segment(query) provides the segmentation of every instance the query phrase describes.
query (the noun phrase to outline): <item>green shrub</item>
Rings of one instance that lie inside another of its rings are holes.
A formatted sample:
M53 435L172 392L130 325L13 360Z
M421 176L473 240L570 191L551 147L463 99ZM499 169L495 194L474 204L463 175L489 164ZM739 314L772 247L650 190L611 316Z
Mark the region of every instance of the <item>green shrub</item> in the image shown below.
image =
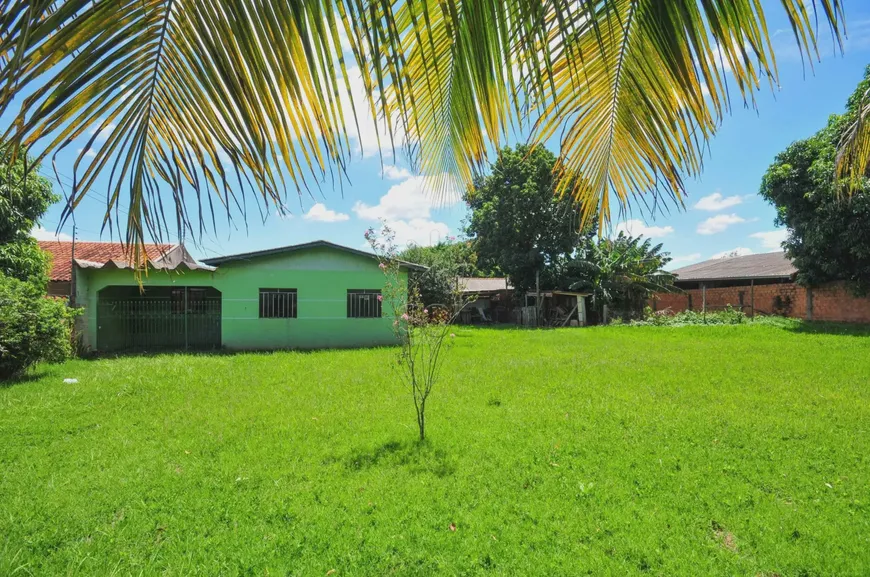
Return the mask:
M742 324L748 321L748 317L739 309L735 309L729 305L725 310L705 313L689 310L673 314L669 310L653 312L648 306L645 312L644 321L638 321L632 324L638 325L657 326L713 325L735 325Z
M46 297L43 289L33 283L24 282L0 273L0 381L19 376L29 367L39 361L60 362L70 357L72 352L72 325L76 311L69 308L63 300Z

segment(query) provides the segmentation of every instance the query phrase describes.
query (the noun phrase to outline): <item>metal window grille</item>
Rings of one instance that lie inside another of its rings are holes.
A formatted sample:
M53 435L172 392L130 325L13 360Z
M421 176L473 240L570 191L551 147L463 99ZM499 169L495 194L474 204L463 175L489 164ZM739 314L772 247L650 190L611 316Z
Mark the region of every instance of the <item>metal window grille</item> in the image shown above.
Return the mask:
M347 292L347 318L380 318L382 315L382 304L378 297L382 294L380 290L360 289L349 289Z
M297 289L265 289L261 288L259 292L259 318L297 318Z

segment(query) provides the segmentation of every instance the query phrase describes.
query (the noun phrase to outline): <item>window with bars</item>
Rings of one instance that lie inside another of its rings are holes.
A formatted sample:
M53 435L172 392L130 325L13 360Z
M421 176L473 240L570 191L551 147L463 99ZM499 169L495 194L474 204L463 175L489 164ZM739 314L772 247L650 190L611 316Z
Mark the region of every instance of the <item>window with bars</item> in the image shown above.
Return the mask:
M271 289L261 288L259 291L259 318L297 318L297 289Z
M349 289L347 292L347 318L380 318L382 315L382 304L380 298L381 294L381 290L359 289Z

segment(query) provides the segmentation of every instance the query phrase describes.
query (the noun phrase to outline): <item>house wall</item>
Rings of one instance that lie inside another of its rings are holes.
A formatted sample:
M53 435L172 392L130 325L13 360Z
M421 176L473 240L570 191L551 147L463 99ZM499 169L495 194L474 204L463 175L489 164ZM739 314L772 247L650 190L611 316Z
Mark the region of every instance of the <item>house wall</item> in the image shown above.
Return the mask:
M235 350L255 349L357 347L395 344L392 321L387 315L388 303L383 303L384 317L372 319L347 318L347 289L384 289L385 278L374 259L325 247L296 252L262 257L222 264L216 271L152 271L143 281L144 286L212 286L222 293L222 346ZM95 349L97 330L96 307L98 291L108 286L136 284L133 273L125 270L77 269L78 302L85 305L86 345ZM259 288L278 288L297 289L298 319L259 319ZM402 272L402 281L407 282L407 274Z
M870 297L855 297L844 283L836 282L812 289L812 320L837 322L870 323ZM755 311L761 314L774 314L803 319L808 319L808 289L793 283L781 283L754 286ZM748 314L751 309L753 290L748 283L743 286L706 289L706 299L708 310L720 310L729 304L736 308L740 306L742 293L743 310ZM692 289L680 293L658 294L648 304L655 310L671 309L674 313L686 310L702 311L703 295L702 289Z

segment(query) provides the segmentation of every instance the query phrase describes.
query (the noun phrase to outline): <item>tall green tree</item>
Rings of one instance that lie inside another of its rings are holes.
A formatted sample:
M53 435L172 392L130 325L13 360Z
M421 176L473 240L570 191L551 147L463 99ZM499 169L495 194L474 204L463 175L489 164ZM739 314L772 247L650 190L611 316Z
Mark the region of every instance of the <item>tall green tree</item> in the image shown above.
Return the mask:
M38 166L28 164L22 155L13 161L7 145L0 145L0 272L20 280L44 285L47 281L47 255L40 250L35 239L30 236L30 232L51 204L57 201L58 197L53 193L50 181L37 173Z
M241 196L253 194L264 210L284 206L285 191L304 192L347 161L354 149L349 140L361 124L378 125L382 145L405 145L436 193L466 187L486 168L488 150L501 147L519 129L530 132L533 145L560 139L558 192L572 196L586 218L609 222L612 204L665 199L681 205L685 177L699 174L703 152L734 99L752 105L760 85L779 86L768 15L778 3L800 52L810 61L818 57L819 30L827 29L839 46L845 30L843 0L781 0L767 4L754 0L428 0L406 1L368 0L8 0L0 3L0 114L12 119L8 134L15 144L39 144L42 158L71 145L83 147L75 166L73 206L103 177L110 219L119 203L127 210L127 240L134 243L165 234L168 221L192 230L190 219L215 222L215 211L245 215ZM162 204L160 190L171 192Z
M855 180L843 181L837 176L838 146L863 111L863 99L870 86L870 66L865 77L848 101L845 113L831 116L826 126L810 138L793 143L775 158L762 180L760 194L777 208L776 224L788 227L789 235L783 246L798 270L797 281L810 286L836 280L849 281L857 293L866 293L870 288L870 207L870 180L865 173Z
M653 244L651 240L640 237L630 237L621 233L615 238L592 239L582 248L568 266L569 289L592 293L592 307L600 313L605 305L619 311L640 313L651 295L658 292L670 292L674 290L674 275L663 269L671 260L670 255L662 250L662 244Z
M542 288L554 286L566 261L585 237L594 234L594 229L589 226L582 230L576 206L571 197L557 197L558 180L553 173L557 158L543 147L518 146L502 149L488 176L477 178L473 188L466 193L466 202L471 212L465 231L474 241L480 266L499 271L509 277L514 287L521 292L533 287L539 274Z

